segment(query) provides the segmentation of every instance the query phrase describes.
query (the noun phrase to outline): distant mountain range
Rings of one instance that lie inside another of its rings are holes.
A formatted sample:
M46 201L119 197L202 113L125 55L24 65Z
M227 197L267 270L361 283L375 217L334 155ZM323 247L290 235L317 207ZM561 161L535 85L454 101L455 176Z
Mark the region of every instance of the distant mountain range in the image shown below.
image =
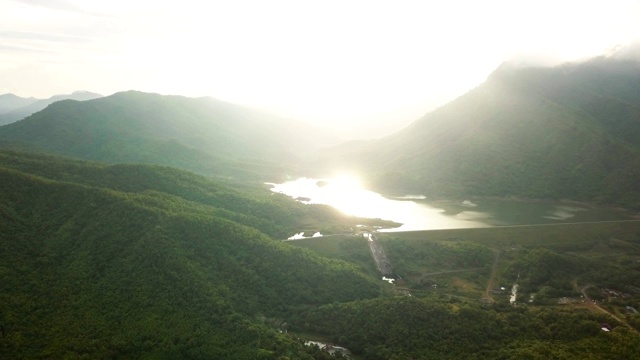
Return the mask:
M1 115L26 106L38 101L38 99L32 97L28 98L23 98L18 96L14 94L9 93L0 95L0 115Z
M536 198L566 198L590 201L611 202L640 208L640 80L640 66L638 62L607 58L598 58L587 62L548 68L521 68L506 64L497 69L484 83L455 100L428 114L400 132L376 141L356 142L325 150L313 162L316 167L348 166L368 175L372 186L388 192L420 193L432 197L491 196L520 196Z
M89 100L102 97L102 95L85 91L77 91L70 94L55 95L47 99L25 98L20 97L13 94L8 94L0 95L0 126L3 125L12 123L44 109L49 105L57 101L64 100L75 100L80 101Z
M21 121L0 128L0 145L18 147L92 160L114 163L149 163L173 166L209 175L264 179L265 174L280 176L287 172L282 165L293 163L301 154L337 142L331 136L309 125L291 120L279 118L257 111L210 98L190 98L129 91L89 101L59 101Z

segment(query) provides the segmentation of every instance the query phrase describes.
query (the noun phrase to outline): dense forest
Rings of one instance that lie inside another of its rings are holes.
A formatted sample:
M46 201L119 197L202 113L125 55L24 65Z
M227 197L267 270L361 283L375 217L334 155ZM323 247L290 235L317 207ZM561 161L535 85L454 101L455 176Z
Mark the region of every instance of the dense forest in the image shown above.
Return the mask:
M380 286L345 262L329 260L274 240L259 229L277 233L277 227L263 225L276 220L268 217L283 211L278 207L244 195L244 199L224 186L195 175L167 168L141 166L111 167L44 156L5 152L0 170L0 270L3 279L0 306L0 357L5 358L141 358L273 358L277 355L304 354L305 349L295 338L277 333L285 317L298 307L376 297ZM252 207L249 217L225 208L225 203L231 207ZM161 191L168 178L175 182L173 193ZM199 202L181 198L197 195L204 187L207 191Z
M256 228L272 237L283 239L300 230L315 231L330 234L337 231L344 231L358 223L374 223L369 219L358 219L346 216L331 207L319 205L306 206L283 195L265 191L265 185L221 180L214 181L206 177L166 166L124 164L108 165L57 157L38 153L8 150L0 150L0 158L4 167L63 182L70 182L129 193L153 193L158 196L171 196L190 202L185 207L208 206L207 211L213 212L217 215Z
M551 309L530 310L505 306L495 306L489 309L452 298L419 298L405 296L361 301L337 305L327 305L310 310L296 318L295 328L327 334L331 340L343 344L367 359L589 359L633 359L640 351L640 334L621 326L606 334L600 329L599 322L611 321L602 315Z

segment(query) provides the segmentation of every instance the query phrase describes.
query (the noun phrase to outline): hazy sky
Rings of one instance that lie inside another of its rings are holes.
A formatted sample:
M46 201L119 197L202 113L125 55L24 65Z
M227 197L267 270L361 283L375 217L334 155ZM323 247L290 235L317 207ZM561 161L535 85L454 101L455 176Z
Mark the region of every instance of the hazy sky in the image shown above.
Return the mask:
M379 1L229 0L225 1L47 0L0 0L0 93L12 92L21 96L47 97L76 90L94 91L107 95L128 89L191 96L208 96L276 111L299 119L345 129L364 123L383 120L405 123L477 85L504 60L546 63L574 60L603 53L640 37L640 1L564 1L560 0L494 1Z

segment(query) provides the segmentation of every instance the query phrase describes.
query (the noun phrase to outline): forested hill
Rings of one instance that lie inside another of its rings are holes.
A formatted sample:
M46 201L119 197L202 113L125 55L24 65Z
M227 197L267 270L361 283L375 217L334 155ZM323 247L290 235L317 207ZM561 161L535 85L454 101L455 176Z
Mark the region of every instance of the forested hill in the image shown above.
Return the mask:
M129 91L90 101L60 101L21 121L0 128L0 146L14 146L91 160L114 163L149 163L173 166L209 175L266 179L284 173L283 168L297 158L298 153L310 150L317 146L326 145L330 138L309 126L290 120L278 118L250 109L209 98L190 98Z
M113 167L14 152L0 152L0 293L0 358L183 358L268 359L286 356L293 358L310 358L299 341L277 331L293 308L311 304L323 304L375 297L380 288L348 263L326 259L274 240L260 231L268 220L269 207L276 215L283 211L259 199L253 200L224 186L196 176L166 168L137 166ZM169 189L169 182L175 182L175 189Z
M300 228L310 219L319 224L324 224L324 228L319 227L306 229L326 233L331 231L330 226L340 223L348 227L364 221L364 219L349 218L332 208L322 205L307 206L286 196L269 192L264 186L217 181L189 172L164 166L123 164L108 165L77 160L67 159L49 155L0 149L0 166L53 180L74 183L128 193L152 193L158 195L175 197L182 201L191 202L193 206L206 206L211 213L255 228L274 238L283 239L305 228ZM338 226L335 231L345 231Z
M403 131L381 140L326 152L329 163L338 161L360 167L375 178L373 183L388 191L422 193L431 196L522 196L538 198L567 198L591 201L611 202L638 207L640 203L640 124L640 66L637 62L599 58L584 63L570 64L552 68L520 68L504 63L481 85L446 105L428 114Z

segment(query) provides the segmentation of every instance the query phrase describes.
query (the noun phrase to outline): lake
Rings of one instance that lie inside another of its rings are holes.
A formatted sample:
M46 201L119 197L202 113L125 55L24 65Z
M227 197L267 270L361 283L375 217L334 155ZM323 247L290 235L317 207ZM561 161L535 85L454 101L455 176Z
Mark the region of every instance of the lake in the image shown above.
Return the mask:
M322 179L301 178L278 184L272 184L272 191L285 194L306 203L326 204L336 208L346 214L366 218L378 218L403 223L401 227L381 231L403 231L521 225L627 220L631 219L630 215L621 211L574 204L547 202L498 199L470 199L455 201L433 201L421 195L409 195L401 197L386 197L378 193L363 188L357 179L349 176L339 176L334 178Z

